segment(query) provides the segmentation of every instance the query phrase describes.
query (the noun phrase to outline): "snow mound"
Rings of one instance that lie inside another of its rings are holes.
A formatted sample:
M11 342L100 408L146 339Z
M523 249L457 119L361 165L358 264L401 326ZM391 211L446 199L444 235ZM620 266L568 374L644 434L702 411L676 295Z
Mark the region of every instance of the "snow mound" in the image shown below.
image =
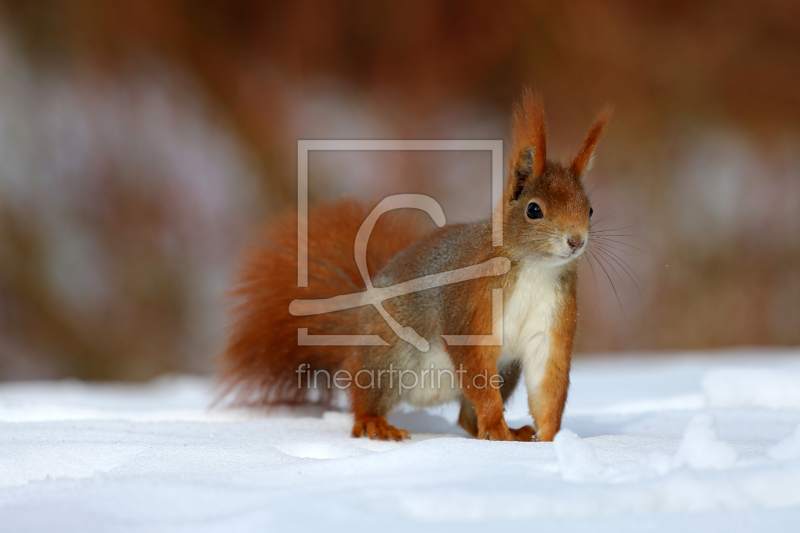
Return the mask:
M605 472L605 468L599 461L592 446L569 429L561 429L555 437L553 443L558 463L559 470L563 478L568 481L587 481L599 479Z
M719 439L714 417L710 415L696 415L691 420L686 428L675 459L675 464L679 466L686 465L692 468L702 469L709 468L723 469L733 466L738 455L732 445Z

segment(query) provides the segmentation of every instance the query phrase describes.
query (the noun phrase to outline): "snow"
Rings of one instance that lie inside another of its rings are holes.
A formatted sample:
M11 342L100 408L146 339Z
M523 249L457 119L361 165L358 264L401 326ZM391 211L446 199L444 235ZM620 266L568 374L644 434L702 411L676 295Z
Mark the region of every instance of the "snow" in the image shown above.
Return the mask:
M486 442L470 439L455 425L456 407L394 413L389 421L412 432L414 438L401 444L349 438L350 414L316 408L278 409L270 413L247 410L206 409L212 396L212 382L204 377L172 376L141 385L58 382L11 383L0 386L0 531L299 531L320 530L391 531L395 530L490 531L509 526L539 531L800 531L800 351L759 350L711 353L611 356L576 359L564 428L553 443ZM530 423L523 390L511 400L506 416L512 426Z
M711 406L720 407L749 407L773 409L800 409L800 372L782 371L774 369L742 369L732 368L717 370L710 372L703 378L702 386Z

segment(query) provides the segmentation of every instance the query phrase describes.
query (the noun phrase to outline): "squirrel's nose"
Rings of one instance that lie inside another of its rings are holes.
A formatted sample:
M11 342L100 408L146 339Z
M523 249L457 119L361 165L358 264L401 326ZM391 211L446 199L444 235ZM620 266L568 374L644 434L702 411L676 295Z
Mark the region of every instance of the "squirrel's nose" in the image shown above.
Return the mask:
M567 242L569 246L572 250L576 250L580 249L583 245L584 243L582 239L577 236L573 236L568 238Z

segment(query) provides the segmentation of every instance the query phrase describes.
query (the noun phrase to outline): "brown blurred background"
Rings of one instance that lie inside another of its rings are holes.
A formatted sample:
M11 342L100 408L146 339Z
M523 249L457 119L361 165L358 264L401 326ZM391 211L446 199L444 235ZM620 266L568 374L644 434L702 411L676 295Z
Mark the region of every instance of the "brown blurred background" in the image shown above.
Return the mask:
M545 97L550 124L552 154L569 155L604 102L615 104L615 117L588 177L598 228L616 236L603 270L583 265L579 351L672 350L742 345L800 345L800 3L790 0L641 2L634 0L547 2L492 1L351 2L226 0L0 0L0 380L74 376L86 379L144 379L169 371L210 372L224 329L222 296L240 248L251 238L254 225L295 201L297 139L505 139L511 103L526 83L538 87ZM431 194L442 203L451 222L489 214L489 153L313 153L310 168L312 200L350 193L372 198L404 190Z

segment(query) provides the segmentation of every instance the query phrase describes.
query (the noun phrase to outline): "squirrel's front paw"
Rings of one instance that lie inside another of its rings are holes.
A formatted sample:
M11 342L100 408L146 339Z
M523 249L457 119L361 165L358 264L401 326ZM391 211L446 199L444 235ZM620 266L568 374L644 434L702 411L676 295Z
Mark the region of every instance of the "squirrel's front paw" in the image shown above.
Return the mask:
M505 421L501 419L500 421L488 427L479 429L478 438L481 439L486 439L494 441L511 441L516 440L514 435L508 427Z

